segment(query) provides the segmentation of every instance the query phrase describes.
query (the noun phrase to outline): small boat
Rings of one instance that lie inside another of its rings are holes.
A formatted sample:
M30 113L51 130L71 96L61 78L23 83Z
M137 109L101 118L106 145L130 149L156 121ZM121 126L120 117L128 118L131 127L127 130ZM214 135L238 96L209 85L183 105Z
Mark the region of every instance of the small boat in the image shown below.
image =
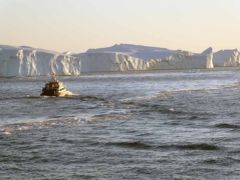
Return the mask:
M42 96L52 96L59 97L68 96L72 95L72 93L66 89L63 83L56 79L56 77L54 73L52 74L51 75L51 80L45 84L45 85L42 89L41 97Z

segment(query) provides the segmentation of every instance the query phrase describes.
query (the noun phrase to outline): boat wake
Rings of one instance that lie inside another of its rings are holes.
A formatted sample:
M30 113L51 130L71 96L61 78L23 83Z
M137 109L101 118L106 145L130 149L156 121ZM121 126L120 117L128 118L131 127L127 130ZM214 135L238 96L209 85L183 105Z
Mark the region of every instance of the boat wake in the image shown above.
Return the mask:
M8 124L0 126L0 132L3 134L10 135L15 132L24 131L35 129L40 129L53 128L65 126L69 126L70 127L85 123L87 122L87 118L68 117L58 117L60 118L56 118L45 120L19 123Z
M101 114L97 114L87 117L89 116L76 117L78 116L61 116L55 117L45 120L33 120L26 122L22 122L9 124L5 124L0 126L0 134L11 135L11 134L23 131L30 131L30 130L54 128L63 127L74 127L87 123L93 123L99 121L121 120L128 120L129 118L128 114L123 112L110 112L108 113Z

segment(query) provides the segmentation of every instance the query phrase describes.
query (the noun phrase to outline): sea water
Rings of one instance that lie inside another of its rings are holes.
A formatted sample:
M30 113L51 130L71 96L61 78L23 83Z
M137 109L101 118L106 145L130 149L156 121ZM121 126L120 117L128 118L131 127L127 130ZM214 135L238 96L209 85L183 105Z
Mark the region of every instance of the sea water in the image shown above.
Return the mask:
M82 75L78 77L59 77L65 84L69 90L76 94L75 96L57 98L51 97L40 97L41 89L46 81L47 77L29 78L0 78L0 179L136 179L238 179L240 175L240 75L239 70L226 70L210 71L193 70L191 71L155 72L139 73Z

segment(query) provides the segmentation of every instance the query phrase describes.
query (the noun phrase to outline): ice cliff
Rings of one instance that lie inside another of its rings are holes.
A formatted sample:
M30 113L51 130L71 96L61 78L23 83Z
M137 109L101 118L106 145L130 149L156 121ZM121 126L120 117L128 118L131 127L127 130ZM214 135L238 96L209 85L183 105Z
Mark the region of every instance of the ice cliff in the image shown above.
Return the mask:
M22 47L4 46L0 46L0 76L30 76L47 75L53 72L59 75L79 75L81 68L81 62L79 58L52 51L30 48L32 47Z
M235 67L240 66L240 52L236 49L233 49L229 50L221 50L213 54L213 58L214 66L217 67Z
M94 63L96 61L99 63L108 61L109 66L112 62L111 70L115 69L115 70L119 69L124 70L160 70L164 69L168 70L179 69L192 69L213 68L212 55L212 48L209 48L200 54L193 53L186 51L175 50L171 50L163 48L159 48L143 46L124 44L116 45L111 47L96 49L91 49L86 52L84 57L81 58L83 63L85 61L89 63ZM86 70L84 64L82 71ZM121 68L116 65L121 65Z
M84 65L83 64L82 72L86 72L88 71L92 72L97 71L116 71L139 70L156 70L189 69L199 69L219 67L233 67L240 66L240 53L237 49L229 50L223 50L213 53L213 49L210 47L205 50L201 53L193 53L188 51L176 50L172 50L164 48L151 47L138 45L124 44L117 44L110 47L94 49L90 49L82 56L80 56ZM99 65L100 63L107 64L107 66Z
M213 53L212 47L207 49L201 53L194 53L186 51L176 50L171 50L164 48L159 48L126 44L119 44L111 47L95 49L90 49L84 53L76 53L68 52L62 53L24 46L19 47L0 45L0 76L30 76L47 75L53 72L59 75L78 75L81 73L108 72L136 71L151 70L163 70L186 69L200 69L218 67L240 66L240 53L237 49L229 50L223 50Z
M81 58L81 72L85 73L102 72L111 72L132 71L143 70L147 70L147 64L144 60L130 56L125 54L110 52L98 52L94 53L82 53L74 56Z
M174 54L164 58L156 60L150 60L149 63L149 69L156 70L161 70L180 69L200 69L211 68L215 67L213 65L212 57L213 58L212 52L206 53L207 51L202 52L204 53L199 54L193 53L186 51L179 51Z

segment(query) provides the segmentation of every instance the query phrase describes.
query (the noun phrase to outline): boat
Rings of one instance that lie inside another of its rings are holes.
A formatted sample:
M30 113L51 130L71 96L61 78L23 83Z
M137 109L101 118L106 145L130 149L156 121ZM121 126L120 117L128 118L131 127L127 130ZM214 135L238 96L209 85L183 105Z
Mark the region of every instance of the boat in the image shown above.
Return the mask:
M48 96L59 97L68 96L72 95L72 93L66 89L63 83L63 82L60 81L56 79L56 77L54 73L52 73L51 76L51 80L47 82L43 88L42 87L42 92L40 96Z

